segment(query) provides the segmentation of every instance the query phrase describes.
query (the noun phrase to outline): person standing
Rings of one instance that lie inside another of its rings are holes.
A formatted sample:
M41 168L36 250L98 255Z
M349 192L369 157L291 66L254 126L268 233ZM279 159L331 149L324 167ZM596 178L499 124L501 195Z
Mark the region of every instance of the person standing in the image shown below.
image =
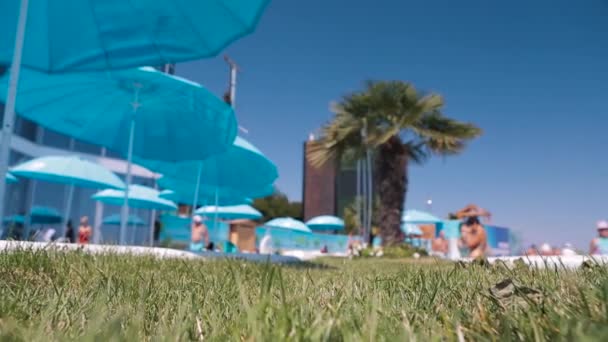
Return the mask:
M208 230L206 226L203 222L202 217L198 215L193 216L191 231L191 239L190 250L194 252L202 252L209 244L209 235Z
M603 220L597 223L598 237L594 238L591 242L590 247L590 254L595 255L608 255L608 222Z
M66 225L66 230L65 237L69 243L74 243L75 241L75 237L73 225L71 219L69 219Z
M160 235L162 228L162 224L161 222L157 217L154 222L154 226L153 239L154 246L158 246L160 241Z
M80 225L78 231L78 235L79 239L78 240L79 244L88 244L92 235L92 228L89 223L88 217L87 216L83 216L80 220Z

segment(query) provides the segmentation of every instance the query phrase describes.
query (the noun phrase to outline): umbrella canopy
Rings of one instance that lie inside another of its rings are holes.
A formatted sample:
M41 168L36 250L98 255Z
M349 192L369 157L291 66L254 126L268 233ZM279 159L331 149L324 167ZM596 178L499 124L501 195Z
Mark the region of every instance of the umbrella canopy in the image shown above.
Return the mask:
M338 217L327 215L322 216L318 216L313 218L306 222L306 225L312 230L344 230L344 221Z
M279 218L276 218L266 222L264 226L272 228L276 228L289 230L301 232L311 233L312 232L306 224L301 221L294 219L290 217L283 217Z
M217 215L218 218L226 220L232 220L243 219L256 220L262 218L263 215L256 209L249 205L237 205L235 206L206 206L199 209L195 211L195 214L206 216L213 216Z
M402 222L408 223L421 224L436 224L442 222L442 220L433 215L429 213L417 210L406 210L403 214L402 218Z
M153 171L174 179L180 180L194 184L198 182L202 185L224 188L229 188L237 190L243 195L255 197L260 190L264 190L278 178L277 166L258 149L248 141L240 137L236 137L234 143L224 152L213 156L202 161L191 161L172 163L135 158L135 162Z
M17 183L18 181L18 179L16 177L9 173L6 173L6 183Z
M178 192L172 190L166 189L160 192L159 197L170 200L177 203L186 203L191 204L193 196L194 190L190 191L190 193ZM253 200L240 196L238 196L231 198L227 196L219 196L218 202L220 206L228 206L246 204L251 204ZM199 196L197 205L205 205L211 203L215 203L215 199L212 195L203 193L204 196Z
M112 225L117 226L121 224L121 218L119 214L114 214L116 215L112 215L105 217L102 221L104 225ZM146 224L142 219L135 215L129 215L127 222L128 226L145 226Z
M252 32L269 0L216 0L212 1L190 0L155 0L102 2L94 1L48 0L30 0L23 50L22 65L48 72L82 71L125 68L143 65L161 65L214 56L232 42ZM0 1L0 64L8 64L11 60L15 38L20 1Z
M61 214L57 210L53 208L40 206L33 206L30 212L30 219L32 224L56 224L61 223L63 219ZM22 215L14 215L3 218L4 223L16 223L25 224L26 220L26 217Z
M130 185L128 193L128 204L131 208L166 210L173 210L177 209L177 205L169 200L159 197L160 192L159 191L149 187L138 185ZM119 206L123 205L125 194L126 193L122 190L107 189L94 194L91 198L106 204Z
M50 129L88 143L102 146L128 157L132 138L132 154L143 158L172 161L204 159L215 153L223 152L232 144L236 136L237 124L232 108L200 85L175 76L168 75L151 68L145 67L105 73L84 73L53 75L45 74L26 69L22 70L17 105L17 110L21 116ZM0 79L0 101L6 99L7 75Z
M3 218L3 223L8 224L12 223L23 224L25 223L25 216L21 215L12 215Z
M57 224L62 222L63 218L61 214L55 209L50 207L38 206L33 206L30 211L31 221L32 224Z
M259 198L267 196L275 192L274 186L270 184L260 188L255 191L249 191L245 194L241 192L241 189L235 188L229 188L206 185L202 184L199 187L197 204L215 204L216 192L220 201L219 205L229 205L227 204L222 204L222 199L224 202L233 202L233 204L244 204L248 198ZM197 187L195 183L173 178L166 176L162 176L157 182L160 187L172 190L184 197L184 203L192 203L194 198L195 192Z
M73 185L78 187L95 188L110 188L121 189L125 186L118 176L100 165L86 160L76 156L48 156L44 157L36 158L11 168L11 173L20 177L49 182Z
M401 226L401 227L406 236L422 236L423 232L422 231L417 225L408 223L406 223Z

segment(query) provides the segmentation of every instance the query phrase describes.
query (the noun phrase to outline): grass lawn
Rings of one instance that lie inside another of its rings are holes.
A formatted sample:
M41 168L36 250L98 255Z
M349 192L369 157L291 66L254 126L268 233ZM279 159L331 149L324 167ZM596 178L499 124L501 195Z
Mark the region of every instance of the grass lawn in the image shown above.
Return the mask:
M279 266L231 261L206 262L173 260L159 261L147 257L91 256L78 253L58 254L47 252L20 252L12 254L0 254L0 340L56 340L67 339L90 340L236 340L259 341L308 340L350 341L355 340L459 340L593 340L608 339L608 268L592 267L576 271L532 270L522 267L513 271L500 267L469 266L400 260L324 260L305 267ZM512 279L516 285L491 293L490 287L506 279Z

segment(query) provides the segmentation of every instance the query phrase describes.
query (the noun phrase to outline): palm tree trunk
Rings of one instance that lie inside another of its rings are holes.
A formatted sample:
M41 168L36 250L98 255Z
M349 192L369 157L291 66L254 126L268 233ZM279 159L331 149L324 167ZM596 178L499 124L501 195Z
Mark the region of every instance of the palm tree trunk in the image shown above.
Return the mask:
M408 183L407 172L408 156L400 138L395 136L387 142L379 147L376 160L376 181L379 200L378 218L381 238L384 246L394 245L403 242L403 234L401 230L401 219Z

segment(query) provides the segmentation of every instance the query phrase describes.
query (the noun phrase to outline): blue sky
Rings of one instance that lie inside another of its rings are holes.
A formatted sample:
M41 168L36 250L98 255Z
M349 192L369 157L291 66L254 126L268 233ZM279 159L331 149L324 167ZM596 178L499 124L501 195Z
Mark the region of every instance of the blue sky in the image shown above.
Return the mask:
M608 1L527 0L501 1L473 0L460 1L440 0L410 1L313 0L301 1L275 0L270 4L255 33L233 44L227 51L241 66L236 100L238 120L251 132L245 136L276 162L280 171L279 188L294 200L300 200L302 187L302 141L330 118L329 103L344 94L360 88L366 79L395 79L413 82L420 89L438 92L446 98L445 115L476 123L484 129L485 135L473 143L463 155L444 159L439 158L411 169L410 190L407 195L406 207L425 209L426 198L433 197L433 213L442 216L471 202L481 205L494 213L493 223L521 231L527 241L558 243L569 241L583 248L595 233L595 220L608 217L607 195L608 191ZM177 65L177 73L200 82L219 95L226 89L228 73L222 57Z

